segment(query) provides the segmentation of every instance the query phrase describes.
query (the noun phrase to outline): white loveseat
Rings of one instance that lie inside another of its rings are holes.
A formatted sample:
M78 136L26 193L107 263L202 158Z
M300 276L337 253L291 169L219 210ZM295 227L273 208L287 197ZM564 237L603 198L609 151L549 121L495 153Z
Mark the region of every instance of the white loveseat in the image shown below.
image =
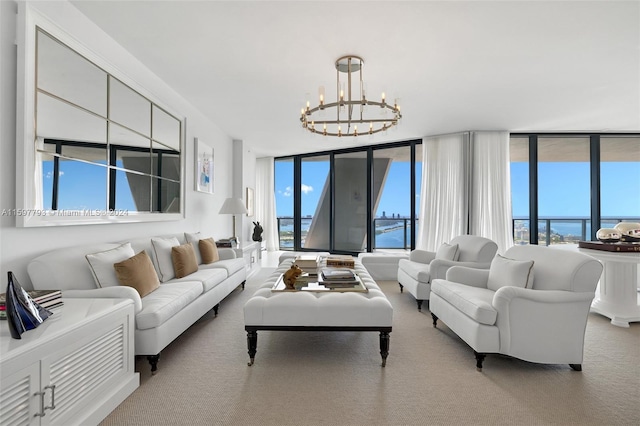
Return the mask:
M505 252L504 257L497 255L488 270L454 267L448 270L446 279L434 279L431 287L430 308L435 328L439 318L475 351L476 367L481 370L486 353L500 353L531 362L551 364L568 364L575 370L580 371L583 358L584 337L590 308L603 267L597 260L584 254L556 248L529 245L512 247Z
M139 238L117 243L104 243L66 248L46 253L35 258L28 264L28 270L34 289L61 289L65 298L120 298L133 300L135 308L135 355L146 355L151 365L152 374L156 372L160 352L164 348L212 308L217 315L219 303L236 288L241 284L243 289L247 274L244 259L237 257L232 249L218 249L220 260L209 264L202 264L197 241L192 241L199 265L197 271L181 278L174 278L167 274L166 265L159 264L152 238L176 238L180 244L186 244L188 237L197 238L197 234L185 234L181 233L154 237ZM99 288L86 255L116 249L128 242L136 254L145 250L151 259L161 282L157 289L141 298L136 288L119 285Z

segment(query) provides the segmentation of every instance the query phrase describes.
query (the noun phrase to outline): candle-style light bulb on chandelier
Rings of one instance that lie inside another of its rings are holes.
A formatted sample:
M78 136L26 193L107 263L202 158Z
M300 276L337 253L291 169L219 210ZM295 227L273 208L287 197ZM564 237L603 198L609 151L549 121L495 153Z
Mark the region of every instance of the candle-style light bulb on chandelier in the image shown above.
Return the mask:
M320 87L319 104L312 109L308 100L301 112L300 120L302 127L313 133L320 134L324 136L356 136L383 132L396 125L402 117L399 106L395 100L392 105L386 102L385 94L383 91L380 101L367 100L363 81L362 70L365 61L358 56L348 55L337 59L335 65L337 71L336 102L325 103L324 89ZM341 74L346 74L346 88L344 80L341 80ZM390 110L392 114L387 114ZM332 119L333 115L337 119Z

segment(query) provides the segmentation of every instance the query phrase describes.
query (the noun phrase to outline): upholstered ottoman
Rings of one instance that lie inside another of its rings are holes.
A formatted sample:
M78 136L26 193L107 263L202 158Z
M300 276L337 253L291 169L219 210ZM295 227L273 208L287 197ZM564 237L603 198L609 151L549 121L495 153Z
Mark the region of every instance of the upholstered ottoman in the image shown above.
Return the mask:
M360 253L358 257L362 264L373 278L377 280L392 281L397 281L398 266L400 259L408 259L409 257L408 253L395 253L377 252L375 253Z
M386 365L389 348L389 334L392 329L393 308L387 298L360 262L356 262L355 270L367 288L368 292L347 292L329 291L321 292L295 291L273 292L272 288L282 273L293 263L289 260L284 262L244 305L244 316L250 360L249 365L253 365L257 348L257 330L321 331L378 331L380 335L380 353L382 357L382 367Z

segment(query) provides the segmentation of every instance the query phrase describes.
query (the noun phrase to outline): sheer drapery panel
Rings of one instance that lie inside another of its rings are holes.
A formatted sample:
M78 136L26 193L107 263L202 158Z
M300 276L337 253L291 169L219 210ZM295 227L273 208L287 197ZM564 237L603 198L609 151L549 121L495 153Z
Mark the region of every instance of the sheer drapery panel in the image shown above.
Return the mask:
M256 180L255 203L255 220L259 222L263 228L263 241L268 251L274 251L279 249L279 244L275 203L274 166L274 157L264 157L256 159Z

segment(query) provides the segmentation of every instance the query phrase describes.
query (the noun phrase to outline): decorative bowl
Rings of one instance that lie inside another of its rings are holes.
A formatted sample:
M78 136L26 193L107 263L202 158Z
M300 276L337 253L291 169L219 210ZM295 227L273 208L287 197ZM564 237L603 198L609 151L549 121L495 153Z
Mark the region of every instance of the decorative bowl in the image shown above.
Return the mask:
M597 239L602 242L612 243L613 242L619 242L622 236L620 231L614 228L602 228L597 231L596 236Z
M614 228L620 232L621 236L621 241L628 242L636 242L640 241L640 223L634 222L621 222L616 224Z

